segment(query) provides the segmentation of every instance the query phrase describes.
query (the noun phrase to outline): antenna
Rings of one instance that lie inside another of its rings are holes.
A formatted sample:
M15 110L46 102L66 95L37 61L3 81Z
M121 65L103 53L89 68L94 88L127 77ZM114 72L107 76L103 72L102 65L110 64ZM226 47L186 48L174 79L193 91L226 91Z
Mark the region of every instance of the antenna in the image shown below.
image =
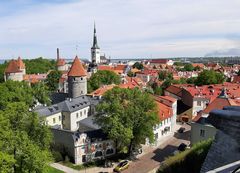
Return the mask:
M78 44L76 44L76 56L78 53Z

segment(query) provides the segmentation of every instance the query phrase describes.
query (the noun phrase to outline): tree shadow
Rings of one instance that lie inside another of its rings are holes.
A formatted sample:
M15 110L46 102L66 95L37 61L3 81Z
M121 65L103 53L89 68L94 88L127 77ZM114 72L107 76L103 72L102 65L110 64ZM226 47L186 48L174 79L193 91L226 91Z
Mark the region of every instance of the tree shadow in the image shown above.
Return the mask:
M153 153L155 154L151 159L156 161L160 163L161 162L163 161L168 157L174 154L173 153L176 149L177 151L177 147L172 145L167 145L167 146L161 149L162 148L157 148L156 151L155 149ZM170 154L171 153L173 154Z

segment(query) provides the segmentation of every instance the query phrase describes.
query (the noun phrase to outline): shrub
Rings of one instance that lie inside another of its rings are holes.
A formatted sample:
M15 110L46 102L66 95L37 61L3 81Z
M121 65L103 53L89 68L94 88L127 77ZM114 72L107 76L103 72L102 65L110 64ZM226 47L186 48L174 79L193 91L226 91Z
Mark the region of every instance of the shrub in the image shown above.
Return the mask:
M157 173L174 173L178 172L187 173L196 173L200 172L201 167L207 155L207 154L212 142L212 140L208 140L196 144L190 149L180 153L174 156L170 157L163 162L160 167Z

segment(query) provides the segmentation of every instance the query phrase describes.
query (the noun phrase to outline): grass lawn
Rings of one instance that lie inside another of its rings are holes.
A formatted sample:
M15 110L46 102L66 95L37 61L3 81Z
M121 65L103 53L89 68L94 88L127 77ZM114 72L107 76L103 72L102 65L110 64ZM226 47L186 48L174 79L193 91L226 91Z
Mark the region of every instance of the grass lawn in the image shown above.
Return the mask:
M81 170L90 168L98 166L102 166L103 165L103 161L99 161L87 163L82 165L76 165L72 163L67 161L62 161L64 162L58 162L63 165L71 168L77 170Z
M44 173L64 173L64 172L54 168L50 166L47 168L47 171L46 169Z

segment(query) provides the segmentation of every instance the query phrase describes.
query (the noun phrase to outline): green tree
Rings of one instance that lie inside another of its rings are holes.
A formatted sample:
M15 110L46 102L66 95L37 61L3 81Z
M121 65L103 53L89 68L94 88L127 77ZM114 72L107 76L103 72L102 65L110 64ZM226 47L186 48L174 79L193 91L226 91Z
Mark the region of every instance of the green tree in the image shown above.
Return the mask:
M50 95L48 88L45 84L44 82L39 82L35 84L32 84L33 93L35 100L37 100L39 103L44 104L50 105L51 101L50 102L49 93Z
M173 78L173 74L166 71L160 71L159 74L159 80L163 80L168 79L172 80Z
M144 67L142 63L137 62L131 67L136 68L140 70L142 70Z
M109 138L115 141L119 150L122 151L127 149L129 154L131 151L133 146L138 145L145 142L145 138L149 138L150 142L153 142L154 139L153 128L158 122L157 109L155 103L153 99L149 94L142 92L138 89L132 89L134 90L127 89L123 89L116 87L111 90L105 93L103 102L99 104L97 108L99 115L97 115L95 120L98 125L100 125L104 132L107 133Z
M237 73L238 76L240 76L240 69Z
M7 165L13 167L6 172L21 173L25 173L29 172L34 173L38 173L43 172L46 167L51 159L51 156L49 150L51 139L51 134L48 128L42 124L38 118L37 114L33 112L29 112L29 108L25 103L21 102L17 102L13 103L9 103L5 109L0 111L0 141L1 153L3 157L0 158L0 163L2 159L8 160L5 166L7 170Z
M7 62L6 61L2 64L0 64L0 82L4 82L4 72L7 66Z
M155 81L151 86L151 87L153 90L154 94L158 95L162 95L163 93L162 87L158 86L158 85Z
M194 66L194 71L200 71L201 69L201 67L197 66L195 68Z
M195 84L198 85L203 85L216 84L223 83L225 79L223 74L221 73L216 72L213 70L205 70L199 74L195 81Z
M181 62L174 62L174 65L177 66L182 66L185 65Z
M196 77L190 77L192 78L189 78L185 81L189 84L194 84L196 80Z
M61 78L61 72L56 70L53 71L52 71L47 75L46 84L46 85L50 91L56 91L58 87L60 76Z
M162 89L166 89L167 88L172 84L172 80L170 79L166 79L162 84Z
M23 60L25 64L26 68L26 73L29 74L46 73L51 70L56 70L56 61L54 60L44 59L41 57L34 59L29 59Z
M193 65L189 63L188 63L184 65L184 71L193 71L194 69Z
M98 71L92 75L90 79L88 81L88 91L89 93L97 89L103 85L116 84L120 84L121 78L120 80L120 76L115 73L111 71L105 70L100 70L102 71Z
M134 77L135 76L133 72L132 71L128 71L127 75L130 77Z

